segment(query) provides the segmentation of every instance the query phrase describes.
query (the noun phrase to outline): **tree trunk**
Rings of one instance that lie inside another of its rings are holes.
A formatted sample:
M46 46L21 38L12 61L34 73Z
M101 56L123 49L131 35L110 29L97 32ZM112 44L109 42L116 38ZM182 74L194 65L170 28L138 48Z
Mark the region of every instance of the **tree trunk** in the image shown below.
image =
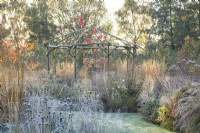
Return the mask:
M172 50L176 49L175 48L173 37L173 32L172 19L172 1L170 0L170 37Z
M0 53L0 62L2 60L3 56L3 40L2 42L3 38L3 35L2 37L3 31L3 14L0 19L0 50L1 48Z
M200 0L198 0L199 4L198 3L198 8L199 10L198 15L199 27L199 37L200 35Z

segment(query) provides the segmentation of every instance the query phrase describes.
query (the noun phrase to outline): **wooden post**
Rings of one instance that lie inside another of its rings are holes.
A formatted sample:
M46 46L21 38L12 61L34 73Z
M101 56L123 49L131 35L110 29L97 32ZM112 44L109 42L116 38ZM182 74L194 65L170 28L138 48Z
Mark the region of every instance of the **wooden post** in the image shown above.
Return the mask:
M5 15L0 16L0 50L1 48L0 53L0 63L3 59L3 51L4 53L3 44L3 17Z
M135 44L133 48L132 47L133 52L132 59L131 58L132 70L132 74L131 72L132 76L134 71L133 70L135 66L133 66L135 61L134 59L137 55L137 48Z
M56 75L56 63L55 52L53 52L53 58L54 70L54 75Z
M107 56L107 62L108 60L107 65L107 81L110 82L109 72L109 68L110 66L109 67L110 63L110 58L109 60L110 56L110 51L109 47L110 48L108 43ZM112 88L108 86L108 92L110 97L112 97Z
M129 72L128 73L129 68L129 53L130 55L128 48L127 50L127 75Z
M108 43L107 56L107 62L108 60L107 65L107 71L109 74L109 70L110 58L109 60L110 56L110 52L109 45Z
M97 54L96 49L92 50L95 51L93 53L95 54L94 65L94 79L95 77L94 82L94 86L96 86L97 79L96 75L97 77L97 71L98 71L96 62L97 60ZM95 94L96 92L96 87L95 89Z
M137 50L136 52L137 48L138 47L134 46L133 51L133 55L136 56L137 54Z
M48 54L49 50L49 47L47 45L47 70L49 75L50 73L50 65L49 52Z
M76 65L76 56L77 56L76 52L76 48L75 46L75 50L74 63L74 77L75 81L77 78L76 71L77 71L76 68L77 70Z

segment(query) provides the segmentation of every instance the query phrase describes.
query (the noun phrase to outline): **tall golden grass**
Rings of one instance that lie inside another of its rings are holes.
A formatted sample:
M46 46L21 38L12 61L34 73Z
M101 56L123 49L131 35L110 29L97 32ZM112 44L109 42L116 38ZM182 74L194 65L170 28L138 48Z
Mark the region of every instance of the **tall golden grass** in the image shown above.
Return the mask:
M161 75L165 73L166 69L166 64L164 62L160 62L155 60L149 59L151 60L144 61L141 66L143 76L145 76L142 78L147 79L152 79L154 80Z
M1 106L2 104L1 111L1 122L8 122L14 124L18 123L20 118L20 112L23 96L23 88L24 72L24 68L23 63L19 62L16 64L2 62L1 65L1 78L0 76L1 84L1 91L0 89L1 95Z
M65 62L61 64L57 64L56 66L56 70L57 70L56 74L61 77L64 78L65 81L70 81L68 82L72 81L74 74L74 64L70 62Z
M16 124L19 123L21 106L23 97L24 97L24 81L24 64L21 57L22 51L22 49L18 50L15 46L15 43L6 41L3 41L2 46L0 66L0 79L1 83L0 92L0 102L1 104L0 109L1 113L0 118L0 122L8 122L12 124Z
M150 59L145 61L140 65L136 68L135 72L137 79L138 80L142 80L143 82L143 86L145 89L149 89L151 90L154 85L155 82L158 78L159 77L164 75L166 71L166 63L165 65L164 61L159 61Z

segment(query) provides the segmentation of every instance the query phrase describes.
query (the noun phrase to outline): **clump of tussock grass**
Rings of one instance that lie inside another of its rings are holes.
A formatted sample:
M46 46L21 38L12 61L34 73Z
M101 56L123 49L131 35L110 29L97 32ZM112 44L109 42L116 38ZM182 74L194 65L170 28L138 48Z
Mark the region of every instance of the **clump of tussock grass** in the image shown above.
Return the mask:
M200 103L199 105L200 99L200 93L199 86L194 87L188 86L188 89L184 89L186 90L183 94L183 95L179 100L177 106L177 110L176 115L178 119L175 124L176 129L182 131L180 132L189 133L187 132L194 133L199 133L200 131Z

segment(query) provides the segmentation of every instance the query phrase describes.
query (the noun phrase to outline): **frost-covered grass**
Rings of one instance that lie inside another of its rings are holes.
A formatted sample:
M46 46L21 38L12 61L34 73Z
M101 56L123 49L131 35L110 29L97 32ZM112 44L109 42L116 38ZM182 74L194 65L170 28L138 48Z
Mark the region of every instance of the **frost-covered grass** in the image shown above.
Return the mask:
M162 128L156 125L149 123L142 119L142 116L138 113L121 113L116 115L118 115L118 117L112 117L115 122L116 119L120 119L121 121L121 132L124 133L172 133L172 132Z
M54 126L56 127L52 130L46 127L49 125L45 125L43 130L43 132L41 127L37 127L37 131L34 127L34 122L30 122L33 123L22 128L20 132L28 133L28 128L32 128L32 125L35 132L36 133L42 133L46 132L59 133L63 132L70 133L122 133L172 133L172 132L162 128L158 126L147 122L143 120L141 115L138 113L105 113L101 112L81 111L74 111L70 113L69 111L63 111L55 113L60 115L56 115L55 114L54 120L52 120L50 127ZM9 132L8 129L6 133L11 133L14 131L13 130ZM38 121L35 125L37 126L37 123L42 126ZM61 114L63 120L61 120L60 116ZM53 123L55 119L55 125ZM3 128L2 126L1 129Z

